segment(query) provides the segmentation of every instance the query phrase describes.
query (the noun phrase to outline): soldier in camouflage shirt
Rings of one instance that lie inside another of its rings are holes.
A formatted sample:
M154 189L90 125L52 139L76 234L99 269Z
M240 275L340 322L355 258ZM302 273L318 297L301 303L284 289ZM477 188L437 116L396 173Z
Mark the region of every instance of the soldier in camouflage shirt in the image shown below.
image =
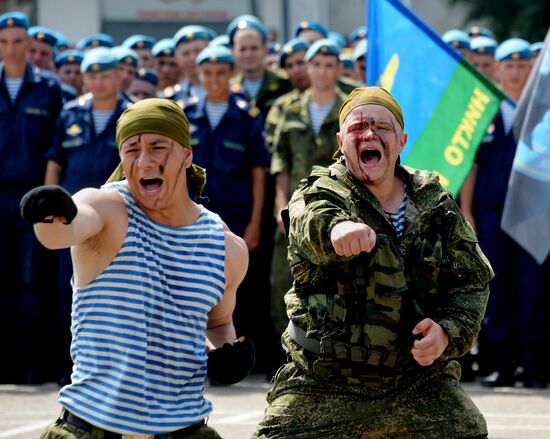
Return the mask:
M285 299L290 323L282 338L288 361L278 372L268 398L269 405L253 438L484 438L487 434L485 419L459 384L460 366L455 360L469 350L479 330L488 297L488 282L493 276L492 269L478 246L475 235L449 194L440 185L434 174L397 165L398 159L407 139L399 104L384 90L375 86L355 89L340 108L339 159L328 168L315 167L309 177L303 179L289 203L289 256L294 282Z

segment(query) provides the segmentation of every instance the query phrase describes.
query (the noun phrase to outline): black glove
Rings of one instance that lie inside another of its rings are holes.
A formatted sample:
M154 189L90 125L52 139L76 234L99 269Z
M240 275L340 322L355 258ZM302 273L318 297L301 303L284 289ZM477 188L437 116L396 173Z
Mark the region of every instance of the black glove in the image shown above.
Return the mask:
M50 215L66 217L66 224L70 224L77 214L77 207L71 197L70 193L60 186L54 185L48 185L34 188L25 194L20 201L20 208L21 216L26 220L34 224L39 222L50 223L53 221L44 219Z
M253 343L248 337L242 342L235 342L234 344L226 343L220 348L210 351L208 356L207 373L211 379L221 384L234 384L244 379L250 372L255 363L255 349Z

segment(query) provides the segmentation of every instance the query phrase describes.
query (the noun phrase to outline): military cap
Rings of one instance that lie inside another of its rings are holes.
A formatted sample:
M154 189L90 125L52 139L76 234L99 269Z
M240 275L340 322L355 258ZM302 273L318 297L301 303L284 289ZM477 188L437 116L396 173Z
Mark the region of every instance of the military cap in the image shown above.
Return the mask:
M226 33L229 37L230 45L233 45L234 37L236 33L240 30L251 29L257 32L261 37L264 43L268 40L267 31L265 27L261 21L257 17L250 15L241 15L232 20L229 24L227 28Z
M116 59L118 64L123 64L135 67L137 67L139 63L139 56L135 50L125 46L116 46L111 49L112 54L114 55Z
M230 49L223 46L206 46L198 55L195 61L196 65L200 65L206 62L218 64L222 64L223 63L233 65L234 63L232 52Z
M280 67L284 68L287 57L295 53L302 51L307 51L311 44L308 40L301 38L294 38L285 43L280 53L279 58L279 63Z
M117 58L111 49L103 47L98 47L90 50L84 55L83 60L81 64L81 73L92 72L99 72L110 69L114 69L118 64Z
M201 40L212 41L217 35L215 31L211 29L204 26L198 25L189 25L181 28L174 36L173 40L176 48L180 43L188 42L196 40Z
M347 43L346 38L341 33L335 32L329 32L328 38L332 40L337 43L341 50L346 47Z
M317 41L311 44L307 51L305 55L304 60L308 62L312 60L315 56L319 54L328 55L339 57L340 53L340 49L336 43L330 39L324 38Z
M518 38L511 38L503 42L496 48L495 55L495 61L518 60L526 60L531 59L532 55L531 54L530 44L525 40Z
M540 52L544 46L544 42L543 41L539 41L532 44L531 43L530 49L533 57L536 57Z
M59 50L64 50L69 49L71 45L70 41L66 36L61 33L57 32L56 34L57 38L57 42L56 47Z
M77 42L76 47L77 50L81 50L92 48L101 47L112 48L114 45L114 40L110 35L102 33L98 33L87 37L83 38Z
M367 34L367 27L365 26L359 26L350 33L348 38L350 42L352 44L359 40L366 38Z
M341 54L339 58L341 63L345 69L352 69L352 71L355 67L355 62L352 56L348 55Z
M136 70L135 76L136 78L147 82L151 84L156 88L159 82L159 76L155 70L148 68L140 68Z
M229 36L224 34L213 39L209 44L211 46L224 46L228 48L230 48Z
M152 51L152 57L170 56L174 56L175 52L175 46L174 42L172 38L165 38L160 40L153 46Z
M124 40L121 46L126 47L132 49L152 49L152 48L156 42L156 39L152 37L140 34L136 34L131 36Z
M482 36L471 39L470 50L474 53L482 55L486 54L494 56L497 45L497 42L493 39L488 37Z
M362 58L365 58L367 53L368 46L367 39L361 39L355 47L352 56L355 62Z
M455 48L460 49L465 49L470 50L470 38L467 33L461 30L453 29L448 31L442 36L442 40L449 45Z
M272 55L275 54L279 54L281 50L282 47L280 43L276 42L272 42L268 44L268 54Z
M299 23L295 28L294 37L298 37L301 32L306 30L310 30L318 32L324 37L322 38L328 38L328 32L326 28L320 23L315 21L304 20Z
M482 27L475 25L471 25L473 26L470 26L467 32L470 37L473 38L477 37L482 36L490 38L494 40L495 36L493 32L489 29L484 27Z
M54 47L57 43L57 36L55 32L47 28L40 26L33 26L28 29L28 35L34 39L41 42L45 43L52 47Z
M0 15L0 30L5 28L18 27L29 29L29 21L27 17L24 13L18 12L8 12Z
M55 64L56 68L60 68L61 66L68 65L81 65L84 55L82 52L74 50L66 50L55 57Z

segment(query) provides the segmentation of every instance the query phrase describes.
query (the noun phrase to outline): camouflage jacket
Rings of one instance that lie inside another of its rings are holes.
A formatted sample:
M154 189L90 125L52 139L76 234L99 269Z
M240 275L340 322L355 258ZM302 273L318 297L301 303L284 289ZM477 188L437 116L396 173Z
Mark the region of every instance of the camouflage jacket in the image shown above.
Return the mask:
M337 91L336 100L333 107L323 122L317 135L313 131L309 114L309 104L311 100L311 91L308 89L291 102L287 102L287 106L283 111L273 139L271 174L276 174L283 171L289 173L289 197L296 188L301 179L308 175L314 165L323 166L328 166L334 162L333 155L338 148L336 134L339 130L339 121L338 117L339 109L346 96L342 91Z
M475 235L448 192L443 189L434 174L399 166L396 171L407 184L406 227L402 239L398 238L378 201L368 189L355 179L341 160L328 168L315 167L310 176L302 180L290 202L289 258L294 279L293 287L286 295L287 312L294 325L320 343L320 354L314 354L300 346L285 333L283 337L285 348L293 361L304 373L342 383L386 386L403 375L413 375L444 364L468 351L478 333L489 293L487 284L493 274L490 265L478 246ZM419 366L410 354L413 327L427 316L440 324L449 335L449 344L442 357L428 368ZM368 224L377 233L377 242L373 251L354 257L341 257L334 252L329 236L333 225L347 220Z
M284 110L291 103L300 97L301 94L298 89L294 89L287 93L286 93L275 100L268 113L265 122L266 142L272 155L274 151L273 144L276 130L281 121Z

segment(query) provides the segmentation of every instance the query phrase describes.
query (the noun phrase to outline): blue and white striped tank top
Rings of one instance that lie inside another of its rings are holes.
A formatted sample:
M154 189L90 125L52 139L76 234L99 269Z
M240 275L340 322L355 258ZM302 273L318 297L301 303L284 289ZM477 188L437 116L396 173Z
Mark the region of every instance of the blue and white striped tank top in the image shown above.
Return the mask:
M204 396L206 365L205 335L209 311L221 300L225 285L224 265L225 247L223 223L218 215L204 209L195 223L186 227L173 228L156 223L143 213L130 194L125 181L108 185L107 189L119 191L125 201L128 213L128 231L122 247L110 264L95 280L81 288L73 288L71 356L74 362L72 383L60 390L58 401L72 413L101 428L123 434L156 434L173 431L202 420L211 412L211 404Z

